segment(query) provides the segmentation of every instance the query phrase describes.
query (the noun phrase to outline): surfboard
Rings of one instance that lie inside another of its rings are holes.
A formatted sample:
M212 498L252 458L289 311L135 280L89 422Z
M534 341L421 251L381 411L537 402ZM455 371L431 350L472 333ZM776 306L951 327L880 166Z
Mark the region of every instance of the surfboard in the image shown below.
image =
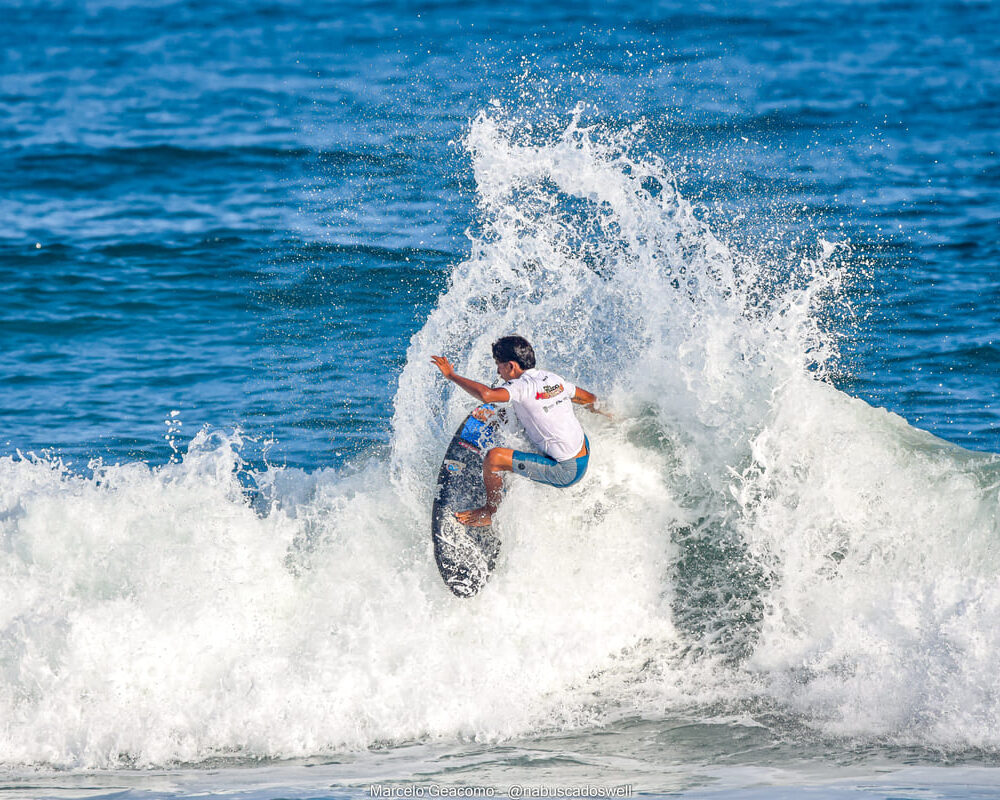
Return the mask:
M482 589L494 568L501 544L491 527L466 527L452 516L457 511L480 507L485 503L485 491L482 480L482 464L486 452L493 446L501 418L492 403L476 407L462 422L448 446L438 475L437 488L432 510L432 537L436 562L444 582L455 595L462 598L472 597Z

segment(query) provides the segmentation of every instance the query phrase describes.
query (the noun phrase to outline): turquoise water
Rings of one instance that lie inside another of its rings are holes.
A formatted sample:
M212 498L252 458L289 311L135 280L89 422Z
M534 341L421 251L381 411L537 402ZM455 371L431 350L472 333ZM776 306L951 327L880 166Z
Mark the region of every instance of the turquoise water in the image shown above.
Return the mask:
M369 785L626 786L652 796L735 797L987 797L995 778L1000 700L997 387L1000 17L992 3L752 3L585 6L162 2L6 3L0 33L0 544L0 758L10 796L369 796ZM533 340L543 363L608 399L617 420L582 417L596 455L586 481L562 493L516 482L497 520L505 548L490 587L473 602L455 602L434 570L428 531L433 480L450 434L471 404L439 380L428 356L442 352L476 379L492 377L489 342L516 329Z

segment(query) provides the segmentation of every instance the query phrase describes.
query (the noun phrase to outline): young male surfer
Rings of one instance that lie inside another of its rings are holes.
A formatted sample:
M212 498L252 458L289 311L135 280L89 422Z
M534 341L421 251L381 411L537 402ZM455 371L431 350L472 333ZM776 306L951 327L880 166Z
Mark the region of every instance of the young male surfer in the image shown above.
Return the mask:
M447 358L432 355L432 360L444 376L484 403L511 403L518 419L532 443L545 454L528 453L503 447L489 449L483 463L483 479L486 490L486 504L479 508L459 512L454 515L463 524L474 527L489 526L502 498L502 471L511 471L538 482L561 488L573 485L583 477L587 469L590 451L589 442L572 409L574 403L601 414L596 396L551 372L535 368L535 354L530 343L522 337L513 335L500 338L491 347L499 376L506 382L503 387L493 388L457 374Z

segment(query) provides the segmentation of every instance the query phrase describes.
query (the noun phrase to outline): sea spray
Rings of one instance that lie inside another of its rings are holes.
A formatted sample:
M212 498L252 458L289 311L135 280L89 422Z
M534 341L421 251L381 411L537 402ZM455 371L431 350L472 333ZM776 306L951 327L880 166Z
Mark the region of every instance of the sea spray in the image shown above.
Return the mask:
M830 321L851 316L843 281L852 256L849 245L818 240L792 269L771 267L754 253L732 253L699 219L694 207L681 196L662 160L635 152L627 132L582 127L577 120L541 142L498 114L482 113L468 135L484 220L468 261L456 267L447 293L411 346L397 401L397 444L408 443L413 397L432 397L432 408L452 425L469 402L422 367L431 351L448 351L468 374L489 379L489 341L515 329L540 345L543 363L557 363L580 382L609 397L632 422L595 441L595 451L623 434L649 447L636 457L647 465L652 451L669 459L659 490L673 508L668 520L639 516L651 535L673 542L661 578L686 652L723 660L700 672L708 685L733 664L742 670L718 696L735 700L760 678L760 700L788 707L823 731L946 744L955 731L974 731L959 743L996 744L997 697L993 667L1000 654L981 609L995 606L997 458L965 453L843 394L826 381L837 363L839 334ZM559 500L516 485L511 497L529 496L544 507L559 507ZM925 631L892 637L897 613ZM677 684L678 670L665 668L663 682ZM663 644L663 653L677 653L674 641Z

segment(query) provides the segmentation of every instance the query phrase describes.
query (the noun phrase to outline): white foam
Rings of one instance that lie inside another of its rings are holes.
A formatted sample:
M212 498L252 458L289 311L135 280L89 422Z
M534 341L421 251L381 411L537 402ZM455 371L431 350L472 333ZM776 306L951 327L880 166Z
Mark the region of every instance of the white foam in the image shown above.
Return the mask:
M997 457L969 453L908 426L901 418L845 397L827 385L801 380L786 385L776 399L774 416L754 444L756 465L747 474L741 493L746 513L741 526L752 549L776 574L760 643L748 667L766 675L771 694L834 733L951 747L1000 745L1000 729L996 724L1000 687L997 669L1000 635L992 621L1000 608L997 506Z
M429 556L426 510L404 506L377 466L347 479L332 473L285 475L280 507L262 519L252 512L233 477L232 443L198 436L182 463L151 470L141 465L103 468L93 480L70 476L49 463L0 460L0 482L4 486L3 681L0 702L5 721L0 750L6 763L113 765L121 759L146 763L203 758L224 751L287 756L429 736L506 736L578 711L573 689L635 642L636 631L669 635L669 622L659 605L660 577L649 554L653 546L629 520L637 506L670 514L670 505L613 464L595 470L595 480L624 501L594 514L595 497L582 489L574 492L577 511L570 520L554 512L521 519L516 507L532 499L533 486L514 492L504 510L506 559L493 589L474 601L458 602L444 588ZM609 592L608 569L628 578Z

